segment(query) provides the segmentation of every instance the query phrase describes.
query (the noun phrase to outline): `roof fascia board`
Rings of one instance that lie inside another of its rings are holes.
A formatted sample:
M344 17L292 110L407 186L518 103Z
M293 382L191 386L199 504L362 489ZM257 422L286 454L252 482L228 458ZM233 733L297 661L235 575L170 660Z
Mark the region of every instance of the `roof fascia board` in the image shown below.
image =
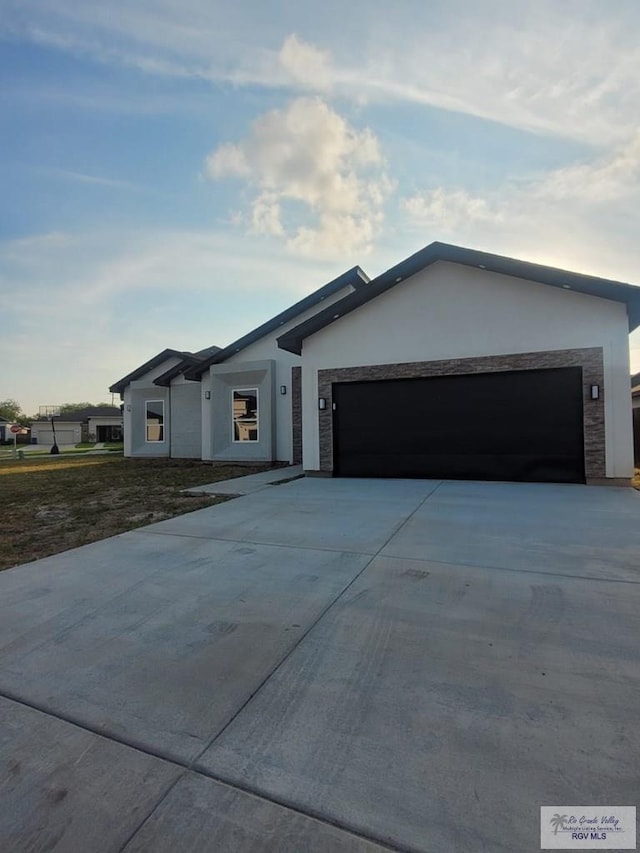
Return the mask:
M127 386L133 381L143 376L148 372L169 358L184 358L185 354L183 352L168 348L156 355L127 375L109 387L110 393L122 393Z
M375 278L366 287L348 295L287 332L278 338L278 347L300 356L304 339L434 263L440 261L455 263L509 276L570 290L627 304L630 331L640 325L640 288L629 284L563 270L443 243L434 242Z

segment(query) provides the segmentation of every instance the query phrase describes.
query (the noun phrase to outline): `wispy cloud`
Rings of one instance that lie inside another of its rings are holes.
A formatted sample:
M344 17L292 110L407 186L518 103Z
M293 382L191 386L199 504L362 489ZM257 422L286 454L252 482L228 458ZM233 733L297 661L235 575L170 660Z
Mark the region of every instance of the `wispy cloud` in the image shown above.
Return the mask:
M298 11L296 30L283 22L291 16L289 6L275 0L264 17L257 8L242 3L232 9L220 0L184 0L180 3L143 0L139 3L60 0L54 5L25 0L19 4L10 2L5 32L109 63L135 68L144 73L320 92L330 91L357 100L407 101L465 113L539 133L563 135L602 144L621 139L633 130L640 101L640 43L635 35L640 25L640 9L634 1L618 0L615 13L592 0L540 0L535 4L516 4L493 0L480 4L466 0L429 4L409 2L402 14L380 16L369 2L354 0L347 20L337 1Z
M124 180L93 175L63 169L43 167L40 172L50 176L78 183L100 186L108 188L132 190L137 192L146 190L143 186Z
M17 398L28 411L43 403L77 399L102 400L109 384L168 345L187 350L226 344L344 270L340 264L308 264L266 243L258 244L232 232L173 230L158 231L53 232L0 243L0 291L28 295L25 299L7 300L0 317L0 363L20 366L16 371L3 371L2 394Z
M633 234L640 188L640 135L635 135L610 152L579 163L552 170L534 179L513 181L490 189L484 194L473 194L459 186L426 187L400 199L400 207L414 228L426 229L476 246L577 270L630 281L637 281L640 264L640 247Z

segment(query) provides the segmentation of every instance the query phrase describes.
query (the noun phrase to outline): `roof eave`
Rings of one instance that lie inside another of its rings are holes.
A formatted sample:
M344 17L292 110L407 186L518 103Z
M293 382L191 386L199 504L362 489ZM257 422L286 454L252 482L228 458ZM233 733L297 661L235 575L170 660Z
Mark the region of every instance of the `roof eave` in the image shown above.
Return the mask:
M369 278L361 268L356 265L287 309L254 329L209 358L201 362L195 367L185 372L185 378L189 380L200 381L203 373L211 366L222 362L274 331L280 326L287 323L333 294L350 285L358 292L362 288L369 283Z
M629 284L558 269L443 243L434 242L372 280L365 289L352 293L292 329L277 340L279 348L300 355L302 351L302 341L369 301L436 262L441 261L454 263L569 290L626 304L630 332L640 325L640 288Z
M183 352L167 348L159 353L115 383L109 387L109 392L122 394L127 386L133 381L142 376L150 370L157 366L170 357L185 357Z

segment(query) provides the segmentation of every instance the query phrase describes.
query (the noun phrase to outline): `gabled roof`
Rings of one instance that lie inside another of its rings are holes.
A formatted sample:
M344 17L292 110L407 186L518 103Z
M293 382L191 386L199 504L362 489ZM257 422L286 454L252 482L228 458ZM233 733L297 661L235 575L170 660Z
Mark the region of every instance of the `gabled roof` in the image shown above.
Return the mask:
M192 354L167 348L121 379L108 388L111 393L118 393L122 394L125 388L133 381L143 376L148 372L161 364L168 359L174 357L183 358Z
M199 380L201 376L210 365L222 362L295 318L333 294L350 285L359 290L368 287L369 278L359 266L355 266L292 306L208 358L202 361L196 366L185 373L186 379Z
M213 346L192 355L186 355L184 359L178 364L169 369L154 380L154 384L161 386L169 386L172 380L192 368L205 359L221 351L221 347Z
M434 242L372 280L366 287L348 295L287 332L278 338L278 347L299 355L302 351L302 341L306 338L437 261L445 261L478 268L489 271L620 302L627 304L630 331L640 325L640 288L624 283L568 271L438 242Z

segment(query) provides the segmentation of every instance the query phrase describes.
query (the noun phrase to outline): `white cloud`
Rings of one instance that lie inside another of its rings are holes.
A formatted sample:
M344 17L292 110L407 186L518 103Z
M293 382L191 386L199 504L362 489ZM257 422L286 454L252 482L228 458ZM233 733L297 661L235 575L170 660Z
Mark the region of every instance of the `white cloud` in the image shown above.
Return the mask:
M210 178L216 179L229 176L240 177L247 177L251 174L245 153L240 146L231 143L227 143L219 146L207 159L206 164L206 170Z
M278 55L279 61L284 70L288 72L295 82L316 91L328 90L331 86L332 80L331 57L330 53L302 40L295 34L290 34L285 40Z
M577 200L592 204L606 203L630 197L640 191L640 131L637 131L629 140L596 160L555 170L538 187L537 194L562 201Z
M254 120L247 138L237 143L225 143L214 150L206 160L206 172L213 180L228 177L245 177L254 193L250 218L255 231L287 237L287 247L294 252L332 256L357 249L368 252L372 240L381 223L384 202L392 189L377 139L369 129L357 130L323 100L312 96L294 99L285 109L271 111Z
M281 208L276 194L265 192L258 196L253 202L251 212L251 221L252 229L255 233L274 236L283 236L285 232L281 220Z
M473 196L463 189L456 189L449 191L442 187L417 193L402 200L401 206L411 218L423 225L450 231L454 230L464 223L491 222L499 223L503 221L503 214L500 210L493 207L483 198Z

